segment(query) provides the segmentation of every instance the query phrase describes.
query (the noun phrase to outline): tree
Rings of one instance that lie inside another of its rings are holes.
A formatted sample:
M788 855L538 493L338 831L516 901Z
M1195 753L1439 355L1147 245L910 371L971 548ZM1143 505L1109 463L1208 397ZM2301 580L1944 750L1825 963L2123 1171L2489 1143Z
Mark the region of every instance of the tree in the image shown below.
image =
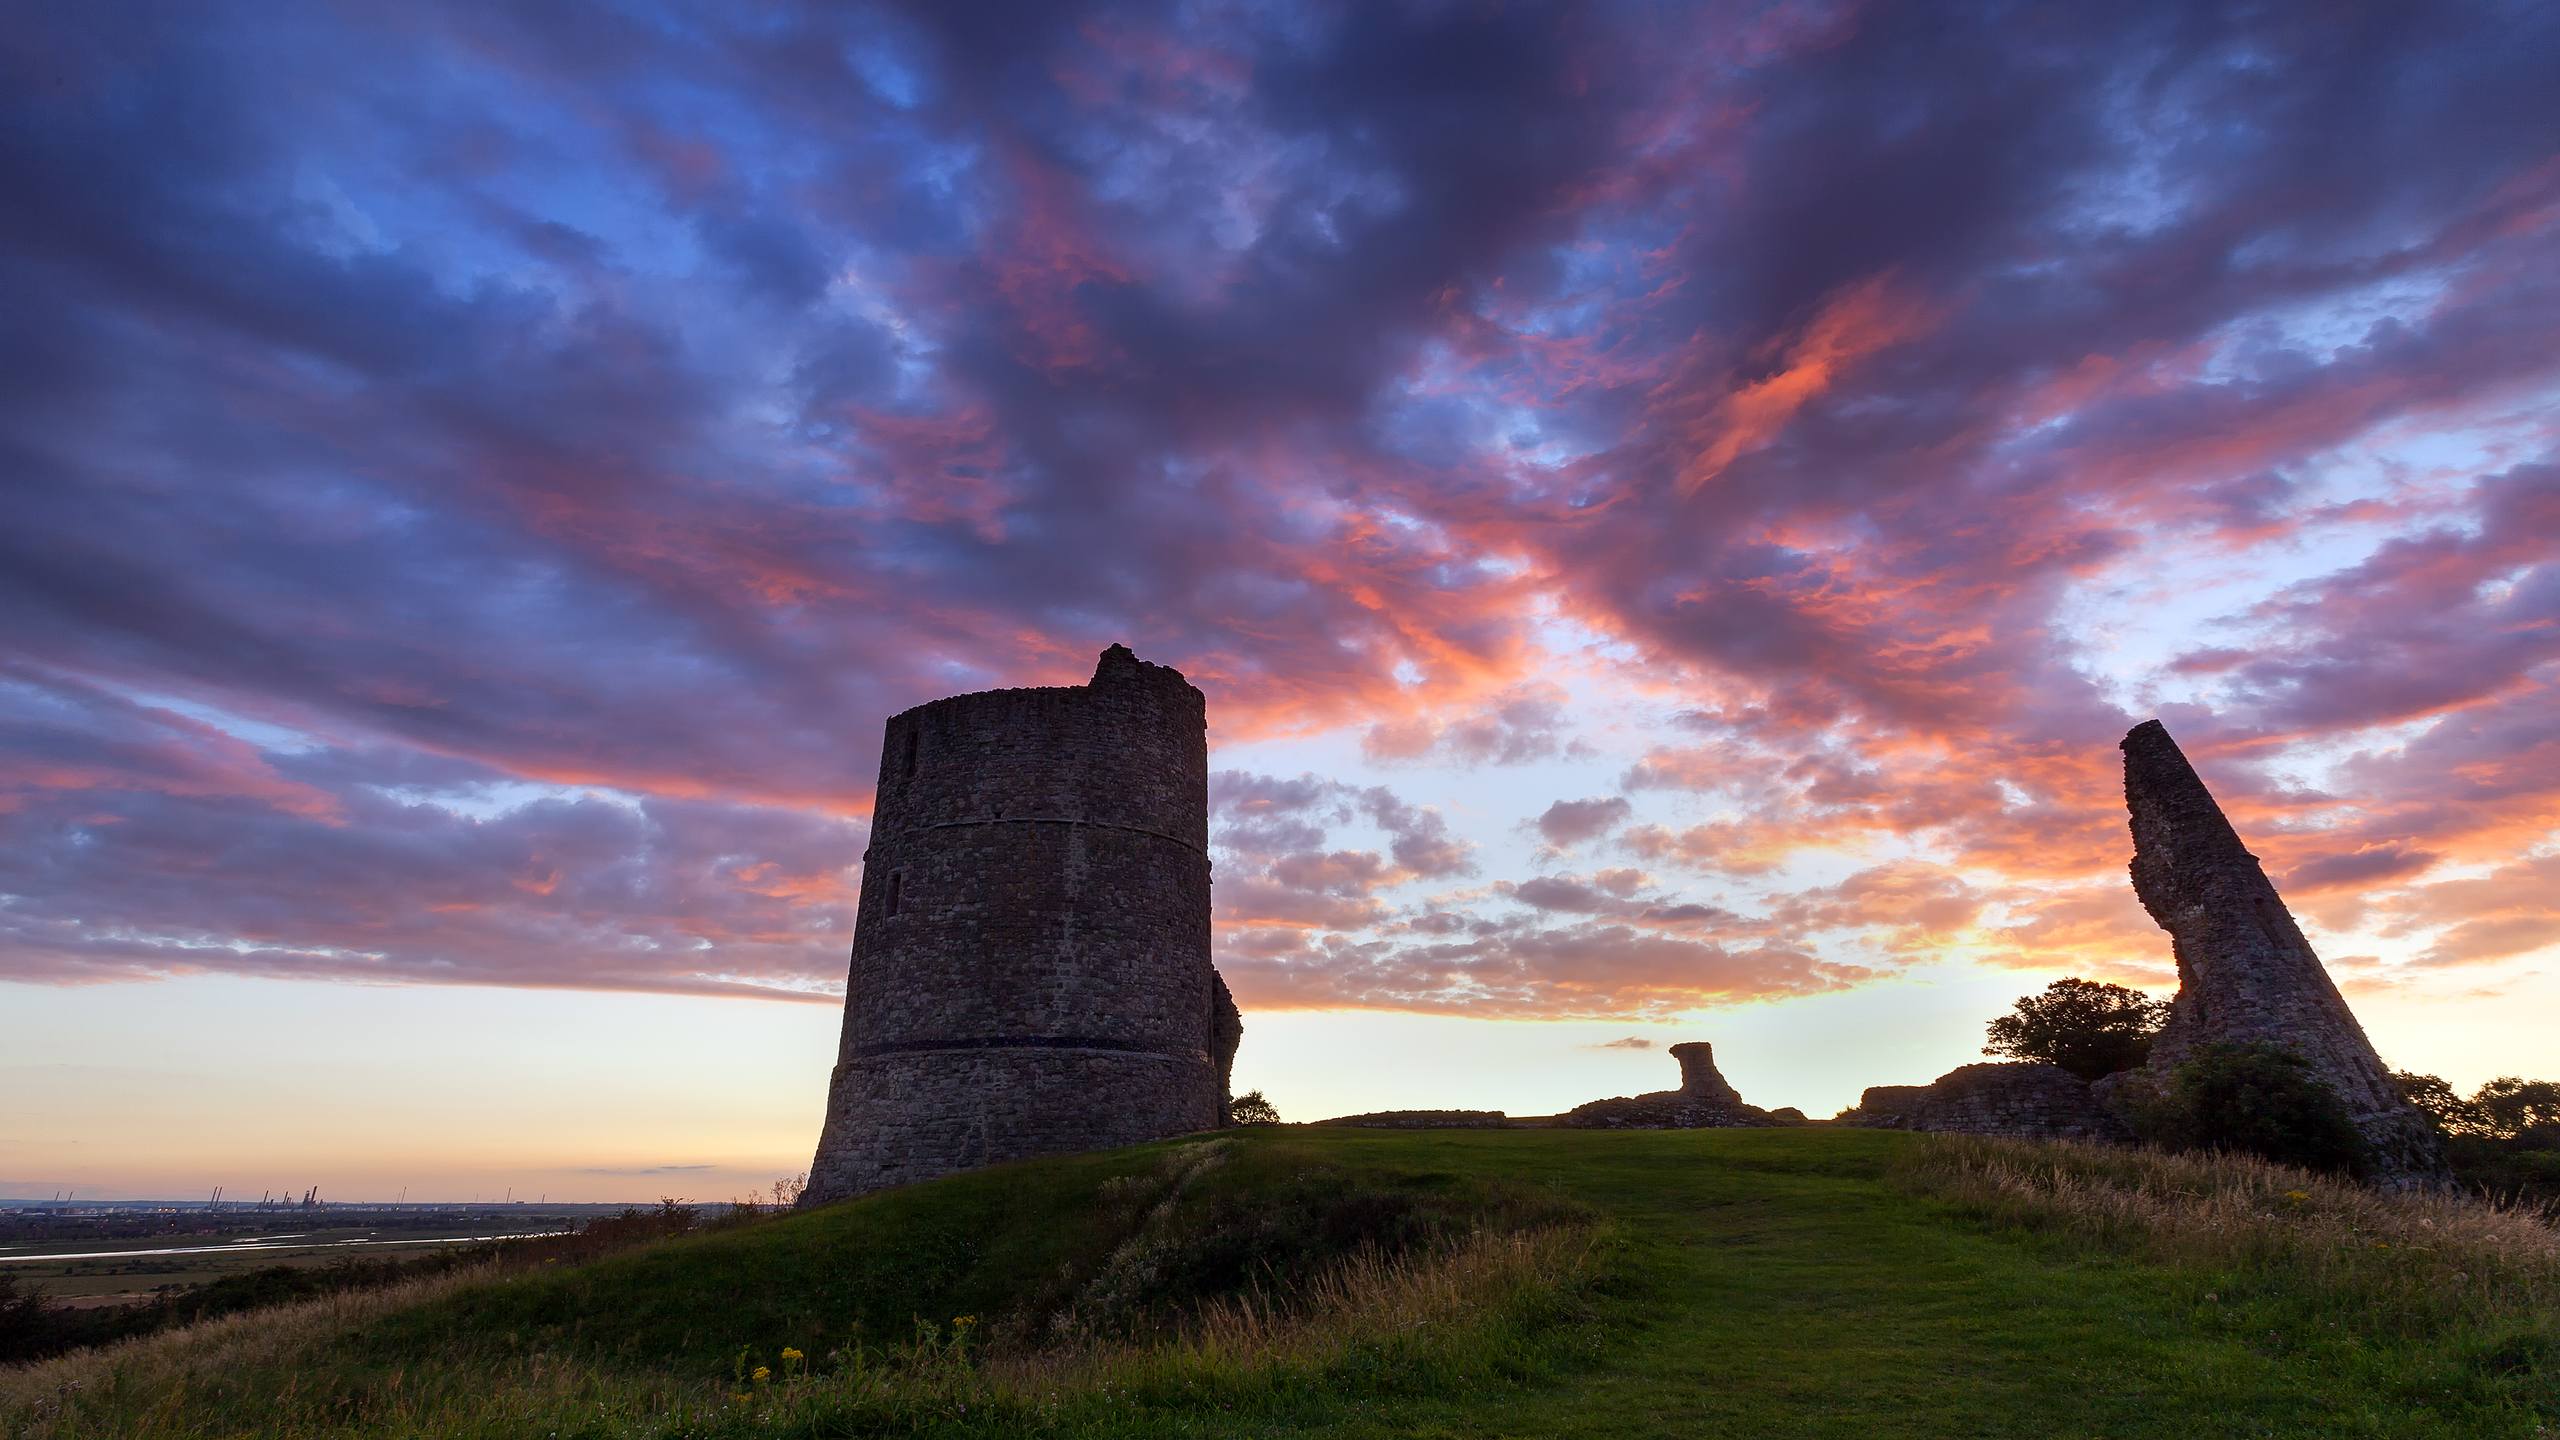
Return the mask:
M2280 1044L2261 1042L2201 1044L2172 1072L2162 1093L2143 1106L2140 1126L2145 1138L2173 1148L2243 1153L2309 1169L2355 1174L2365 1167L2369 1148L2335 1092L2316 1078L2307 1060Z
M2392 1071L2391 1078L2404 1099L2432 1121L2440 1132L2450 1135L2472 1134L2477 1124L2475 1107L2440 1077L2412 1072Z
M2042 994L2019 998L2014 1013L1990 1021L1985 1054L2050 1062L2088 1081L2143 1064L2155 1035L2168 1018L2170 1004L2124 986L2067 978L2052 983Z
M1229 1123L1236 1125L1272 1125L1280 1123L1280 1116L1275 1106L1257 1089L1236 1097L1228 1104Z
M2515 1142L2534 1148L2560 1147L2560 1081L2532 1081L2510 1076L2488 1080L2468 1102L2481 1134L2496 1140Z
M2440 1077L2393 1071L2393 1078L2404 1097L2451 1137L2515 1144L2525 1148L2560 1148L2560 1082L2505 1076L2490 1080L2466 1100Z
M2446 1156L2464 1188L2548 1207L2560 1201L2560 1082L2506 1076L2490 1080L2467 1100L2438 1076L2392 1072L2401 1093L2446 1135Z

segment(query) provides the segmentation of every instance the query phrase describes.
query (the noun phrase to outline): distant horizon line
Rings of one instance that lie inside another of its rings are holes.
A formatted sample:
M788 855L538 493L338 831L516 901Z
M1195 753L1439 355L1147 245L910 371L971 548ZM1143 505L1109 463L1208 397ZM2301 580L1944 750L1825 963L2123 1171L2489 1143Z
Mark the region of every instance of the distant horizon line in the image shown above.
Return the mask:
M305 1208L298 1198L270 1202L173 1198L142 1195L27 1195L0 1193L0 1206L36 1207L103 1205L142 1205L210 1211L291 1211ZM655 1206L668 1197L656 1196L650 1198L551 1202L547 1198L409 1199L362 1200L320 1198L309 1207L314 1210L336 1208L394 1209L484 1206L499 1208L558 1205L584 1207ZM674 1196L683 1204L716 1204L728 1201Z

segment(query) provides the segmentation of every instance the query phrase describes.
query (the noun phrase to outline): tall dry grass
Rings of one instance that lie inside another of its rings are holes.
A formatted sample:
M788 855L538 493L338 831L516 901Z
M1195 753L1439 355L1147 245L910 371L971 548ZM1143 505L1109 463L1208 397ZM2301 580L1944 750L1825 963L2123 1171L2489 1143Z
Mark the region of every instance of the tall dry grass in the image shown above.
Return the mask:
M83 1425L104 1404L130 1413L141 1426L134 1433L173 1432L175 1420L197 1397L250 1375L275 1375L278 1386L362 1322L490 1278L494 1267L459 1270L371 1290L349 1291L221 1317L17 1367L0 1367L0 1415L10 1437L113 1433Z
M1902 1160L1897 1178L1905 1187L1997 1224L2085 1237L2177 1266L2244 1277L2334 1308L2344 1324L2400 1338L2443 1337L2465 1332L2490 1336L2531 1358L2560 1344L2560 1231L2538 1213L2456 1193L2389 1193L2244 1156L2174 1153L2065 1142L2020 1141L1934 1135Z
M1167 1338L1150 1344L1060 1346L991 1364L989 1374L1014 1384L1041 1386L1143 1366L1229 1370L1318 1365L1347 1346L1466 1331L1473 1324L1567 1289L1585 1269L1596 1241L1590 1229L1478 1234L1447 1248L1392 1257L1364 1250L1298 1284L1223 1298L1200 1307Z

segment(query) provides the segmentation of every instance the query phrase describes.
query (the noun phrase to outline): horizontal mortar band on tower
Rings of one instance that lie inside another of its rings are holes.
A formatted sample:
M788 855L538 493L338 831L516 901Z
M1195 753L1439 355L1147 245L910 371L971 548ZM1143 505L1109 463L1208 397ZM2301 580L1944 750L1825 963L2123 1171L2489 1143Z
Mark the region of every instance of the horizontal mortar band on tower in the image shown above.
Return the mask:
M1206 855L1205 848L1174 835L1137 826L1062 816L1025 816L1027 817L955 820L908 827L911 831L956 828L966 826L1020 824L1051 824L1087 826L1125 830L1134 833L1152 835ZM866 863L870 854L866 851Z
M1008 1035L981 1037L953 1037L921 1041L873 1043L862 1046L855 1053L855 1058L946 1050L1023 1049L1087 1050L1168 1060L1184 1058L1138 1047L1114 1040L1077 1036Z

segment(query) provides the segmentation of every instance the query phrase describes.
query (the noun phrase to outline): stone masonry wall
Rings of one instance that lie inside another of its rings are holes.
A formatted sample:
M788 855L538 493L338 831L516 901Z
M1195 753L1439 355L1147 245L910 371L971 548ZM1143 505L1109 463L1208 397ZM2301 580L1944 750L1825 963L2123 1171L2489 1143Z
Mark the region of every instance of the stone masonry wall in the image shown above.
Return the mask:
M2088 1083L2055 1065L2038 1062L1982 1063L1960 1067L1927 1086L1880 1086L1867 1089L1847 1122L1866 1127L2036 1138L2130 1140L2129 1130L2097 1100Z
M886 726L871 845L865 856L842 1039L808 1194L815 1203L1014 1158L1123 1144L1223 1124L1227 1076L1242 1026L1210 959L1204 698L1177 673L1112 646L1087 686L1002 690L941 699L893 717Z

